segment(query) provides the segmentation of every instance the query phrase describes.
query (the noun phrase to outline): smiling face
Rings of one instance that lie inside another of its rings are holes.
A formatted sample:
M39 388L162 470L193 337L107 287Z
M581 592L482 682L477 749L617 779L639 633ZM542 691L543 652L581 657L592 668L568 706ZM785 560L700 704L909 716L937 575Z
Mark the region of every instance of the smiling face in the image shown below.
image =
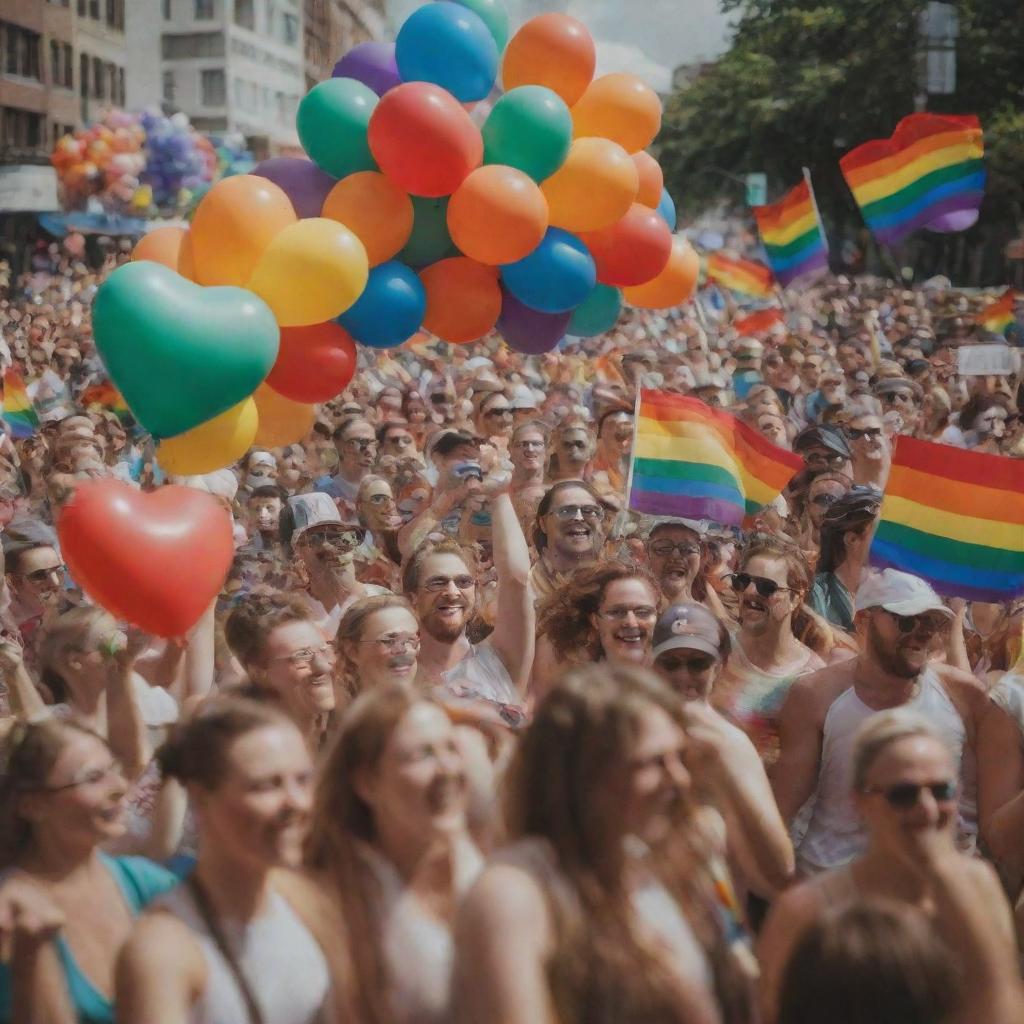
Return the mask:
M380 610L367 617L363 624L359 639L346 653L354 665L360 691L373 687L394 683L408 683L416 677L419 645L419 625L414 615L403 607L389 607Z
M335 660L333 648L317 625L311 621L297 620L283 623L270 630L264 641L258 665L246 666L257 681L277 693L291 713L301 722L332 710L336 704L333 683Z
M868 415L859 417L850 421L848 432L850 449L855 458L871 462L879 462L884 458L885 452L883 437L883 425L881 420L878 416Z
M271 536L278 534L282 505L280 497L272 496L251 497L248 503L249 524L252 531Z
M932 656L942 645L949 623L949 618L940 612L930 611L918 616L897 616L881 608L872 608L865 614L866 624L865 651L870 658L886 672L901 679L912 679L917 677Z
M603 509L588 491L580 487L560 487L556 493L542 524L549 548L555 557L566 562L580 562L595 557L604 543L604 524Z
M772 581L780 588L769 596L761 596L753 580L740 595L739 621L743 630L753 636L762 635L776 629L788 627L789 621L800 600L800 595L792 593L788 588L788 565L785 558L769 555L754 555L741 566L741 571L750 575Z
M542 473L546 464L547 452L546 442L542 432L538 429L530 427L518 430L510 447L510 456L514 467L522 473L531 474Z
M606 660L620 663L647 664L650 659L652 632L657 619L658 594L647 580L636 578L614 580L606 586L597 612L591 620Z
M26 551L18 557L17 570L8 571L8 580L17 599L29 609L52 609L58 606L65 582L64 567L56 550L48 546L40 546Z
M420 567L417 592L413 596L415 609L423 631L441 643L454 643L462 634L475 609L476 593L475 580L465 562L457 554L444 552L426 556Z
M401 527L402 522L391 487L385 480L375 480L365 484L361 491L358 508L360 518L374 535L393 533Z
M659 526L652 533L647 546L650 569L657 579L666 599L673 603L682 595L688 592L700 568L701 551L699 534L685 526L673 524L668 526Z

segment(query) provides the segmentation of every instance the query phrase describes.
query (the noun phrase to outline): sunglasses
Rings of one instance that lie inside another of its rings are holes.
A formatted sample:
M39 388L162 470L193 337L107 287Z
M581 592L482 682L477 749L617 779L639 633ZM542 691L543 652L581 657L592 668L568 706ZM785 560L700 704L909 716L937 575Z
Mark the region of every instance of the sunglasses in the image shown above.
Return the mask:
M956 800L957 786L953 780L929 784L903 783L883 788L868 788L862 791L869 795L882 795L890 806L896 810L907 811L915 807L919 801L921 792L926 789L930 792L936 803L949 804Z
M454 396L450 396L442 393L431 395L430 400L433 404L440 405L454 403L455 399Z
M833 505L839 499L839 495L824 493L815 496L811 501L813 505L818 507L827 508Z
M900 403L908 404L913 402L913 397L910 393L902 392L890 392L880 396L883 403L892 405Z
M851 440L859 440L863 439L876 440L880 439L883 431L879 428L867 428L863 429L847 428L846 433Z
M779 591L791 591L791 588L785 587L770 579L756 576L743 572L729 574L731 588L737 593L744 593L753 582L757 594L763 598L769 598Z
M948 625L948 621L944 616L936 615L928 615L906 616L895 614L882 607L883 612L894 620L900 633L906 635L910 635L916 630L928 635L943 632Z
M499 408L489 409L483 414L487 417L499 417L510 416L512 415L512 411L511 407L501 407Z
M708 655L702 655L692 656L688 658L670 654L666 654L657 658L656 665L668 672L674 672L683 669L692 674L698 674L708 671L716 663L716 659Z

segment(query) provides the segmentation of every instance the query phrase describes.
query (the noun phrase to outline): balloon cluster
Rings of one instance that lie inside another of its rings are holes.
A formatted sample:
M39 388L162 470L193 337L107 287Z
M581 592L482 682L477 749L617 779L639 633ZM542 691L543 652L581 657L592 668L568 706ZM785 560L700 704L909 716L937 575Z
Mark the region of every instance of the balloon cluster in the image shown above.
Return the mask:
M51 162L58 173L65 209L82 208L90 197L96 197L103 207L111 212L123 212L129 209L140 185L139 178L145 167L146 160L143 150L145 131L138 115L119 110L109 110L98 122L59 139L51 156Z
M146 134L145 147L146 165L140 177L142 185L148 189L138 196L135 204L137 209L143 212L154 206L159 211L179 210L187 206L193 192L206 185L213 179L217 164L216 152L209 140L192 128L186 114L179 112L169 117L155 111L148 111L142 115L142 125Z
M653 309L685 302L695 287L699 264L693 248L674 235L675 213L659 164L645 149L660 131L661 107L655 92L631 74L595 76L595 44L583 25L569 16L546 13L527 22L511 39L500 0L437 0L418 9L404 22L394 44L362 43L339 60L332 78L315 86L298 106L297 132L310 160L282 156L215 183L199 202L189 228L161 227L140 240L132 263L114 271L97 294L93 318L97 344L112 377L139 422L161 441L158 458L170 473L202 473L233 463L254 443L272 447L299 440L313 424L314 404L343 391L355 368L355 343L389 349L425 330L450 343L473 342L497 328L510 346L528 354L550 351L567 334L596 335L614 326L624 302ZM183 173L192 149L168 141L163 147L175 175ZM161 172L161 186L170 190L188 182ZM487 106L500 71L505 91Z

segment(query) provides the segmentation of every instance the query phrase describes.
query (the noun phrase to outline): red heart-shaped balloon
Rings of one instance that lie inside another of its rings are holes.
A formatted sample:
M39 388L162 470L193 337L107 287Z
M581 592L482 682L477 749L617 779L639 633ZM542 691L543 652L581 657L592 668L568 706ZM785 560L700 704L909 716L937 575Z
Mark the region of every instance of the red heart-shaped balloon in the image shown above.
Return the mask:
M74 579L92 599L119 619L166 638L183 636L199 619L220 590L233 560L233 537L230 516L210 494L191 488L171 485L146 494L114 479L82 482L59 516L58 534L64 559Z

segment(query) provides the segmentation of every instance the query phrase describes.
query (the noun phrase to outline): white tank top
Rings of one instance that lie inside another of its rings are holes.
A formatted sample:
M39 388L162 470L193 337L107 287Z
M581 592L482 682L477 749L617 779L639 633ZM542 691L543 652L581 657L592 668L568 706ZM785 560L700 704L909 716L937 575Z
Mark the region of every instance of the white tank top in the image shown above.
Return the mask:
M329 998L330 980L326 962L319 946L287 902L278 892L270 891L264 914L244 925L221 919L220 924L229 947L263 1015L264 1024L326 1024L333 1019ZM183 884L153 903L180 919L192 932L201 949L207 968L207 982L201 995L189 1012L188 1024L248 1024L250 1018L245 1001L232 971L206 927L188 886Z
M817 788L812 800L807 828L797 847L797 867L802 876L812 875L847 864L866 847L866 832L854 804L852 755L855 736L862 723L877 712L862 701L851 686L832 702L825 719ZM976 834L975 808L976 784L971 759L964 756L966 730L958 711L933 671L926 668L920 678L920 692L904 706L925 716L943 735L954 752L960 775L960 832L967 834Z

